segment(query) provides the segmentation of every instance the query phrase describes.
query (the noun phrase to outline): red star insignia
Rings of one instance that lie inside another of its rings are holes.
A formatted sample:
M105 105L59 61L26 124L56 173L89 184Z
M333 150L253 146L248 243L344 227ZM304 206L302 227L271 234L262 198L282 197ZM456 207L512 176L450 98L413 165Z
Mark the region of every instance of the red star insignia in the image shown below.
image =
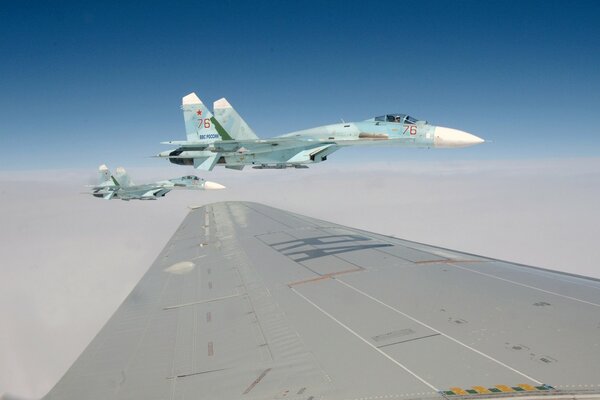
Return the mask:
M201 116L202 114L202 110L198 110L197 113L198 116Z

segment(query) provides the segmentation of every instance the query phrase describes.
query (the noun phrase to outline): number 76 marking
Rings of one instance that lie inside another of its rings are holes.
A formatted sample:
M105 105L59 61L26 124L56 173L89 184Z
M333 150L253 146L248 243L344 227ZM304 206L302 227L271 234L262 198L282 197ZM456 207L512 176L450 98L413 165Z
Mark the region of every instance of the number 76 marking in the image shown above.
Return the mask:
M211 127L211 120L208 118L204 119L198 119L198 128L203 128L201 127L207 128L207 129Z
M403 134L407 134L407 132L411 135L416 135L417 133L417 127L414 125L404 125L404 129Z

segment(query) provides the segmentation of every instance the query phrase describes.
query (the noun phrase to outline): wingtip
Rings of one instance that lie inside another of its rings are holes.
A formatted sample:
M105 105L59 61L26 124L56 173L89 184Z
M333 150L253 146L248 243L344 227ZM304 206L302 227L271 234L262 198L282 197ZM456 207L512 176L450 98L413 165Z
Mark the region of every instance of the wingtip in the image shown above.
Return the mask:
M219 109L232 108L231 104L228 102L226 98L222 98L216 101L215 101L213 105L214 109Z
M187 95L182 98L182 105L197 104L202 104L202 102L199 98L195 93L196 92L193 92Z

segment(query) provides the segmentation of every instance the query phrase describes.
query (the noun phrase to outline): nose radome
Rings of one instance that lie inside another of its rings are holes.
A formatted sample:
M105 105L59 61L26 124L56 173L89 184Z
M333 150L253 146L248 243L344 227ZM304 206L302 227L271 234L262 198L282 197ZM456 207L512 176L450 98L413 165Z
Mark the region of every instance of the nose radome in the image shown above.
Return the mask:
M225 189L226 187L218 183L210 181L206 181L204 185L204 189L207 190L212 190Z
M451 128L441 127L439 126L435 128L434 143L435 147L464 147L471 146L477 144L483 143L484 140L476 136L466 132Z

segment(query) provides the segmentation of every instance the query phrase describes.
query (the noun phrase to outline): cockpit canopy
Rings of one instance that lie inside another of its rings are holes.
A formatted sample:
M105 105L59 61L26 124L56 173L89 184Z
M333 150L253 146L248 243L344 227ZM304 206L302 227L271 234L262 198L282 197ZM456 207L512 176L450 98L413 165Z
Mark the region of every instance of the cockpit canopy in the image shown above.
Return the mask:
M417 121L417 119L405 114L387 114L389 115L379 116L374 118L375 121L388 122L400 123L407 124L415 124Z
M198 181L200 178L196 176L190 175L189 176L185 176L180 179L185 180L187 180Z

